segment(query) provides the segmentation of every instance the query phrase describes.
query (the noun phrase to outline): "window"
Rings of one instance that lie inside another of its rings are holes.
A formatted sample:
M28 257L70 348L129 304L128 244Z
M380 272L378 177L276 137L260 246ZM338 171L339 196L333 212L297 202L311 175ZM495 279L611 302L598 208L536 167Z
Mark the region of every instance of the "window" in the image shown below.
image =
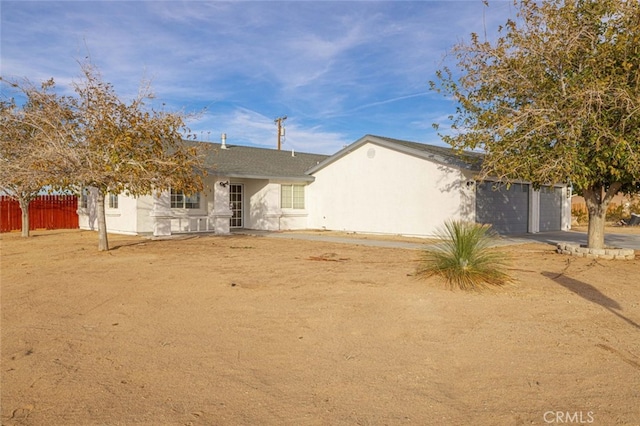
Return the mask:
M171 208L192 209L200 209L200 193L188 196L181 191L176 191L172 189L171 192Z
M115 209L119 208L118 207L118 195L116 194L109 193L108 196L108 208Z
M88 209L89 188L83 188L81 192L80 199L80 208L86 209L87 207Z
M287 185L283 184L281 187L281 208L298 209L305 209L305 204L304 185Z

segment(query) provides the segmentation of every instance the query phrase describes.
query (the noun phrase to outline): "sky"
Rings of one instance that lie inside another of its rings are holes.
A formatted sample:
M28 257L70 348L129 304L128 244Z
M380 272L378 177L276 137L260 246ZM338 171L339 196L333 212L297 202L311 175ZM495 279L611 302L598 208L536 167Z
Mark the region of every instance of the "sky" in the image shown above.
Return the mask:
M445 146L432 124L441 124L440 132L448 132L449 116L455 112L455 104L443 95L430 90L429 85L437 70L454 64L450 49L457 43L467 41L472 32L492 37L500 25L516 15L512 1L490 1L488 8L481 0L413 1L188 1L0 1L0 76L40 82L54 77L59 91L72 93L72 83L81 79L79 62L88 57L99 69L104 80L112 84L123 102L133 99L143 81L151 81L156 105L165 104L165 109L189 114L188 126L199 140L219 142L221 133L227 134L227 144L277 148L276 118L286 116L282 149L330 155L368 134Z

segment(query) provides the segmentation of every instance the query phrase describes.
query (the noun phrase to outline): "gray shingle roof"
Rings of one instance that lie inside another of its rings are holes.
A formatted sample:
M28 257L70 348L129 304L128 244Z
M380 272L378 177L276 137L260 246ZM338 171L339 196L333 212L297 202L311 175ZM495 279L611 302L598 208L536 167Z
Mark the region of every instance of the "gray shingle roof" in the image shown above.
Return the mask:
M270 179L276 179L306 181L311 181L315 178L305 173L307 170L325 160L330 156L317 154L301 153L296 152L293 156L291 151L268 149L226 144L227 149L222 149L220 143L209 143L209 148L206 159L206 165L211 175L220 175L239 178Z
M407 154L468 170L478 170L483 156L479 153L466 151L459 153L450 148L372 135L367 135L332 156L319 154L301 153L288 151L226 144L227 149L222 149L221 143L187 142L207 147L206 166L211 175L216 175L241 178L304 181L314 181L313 173L345 155L365 143L369 142L400 151Z

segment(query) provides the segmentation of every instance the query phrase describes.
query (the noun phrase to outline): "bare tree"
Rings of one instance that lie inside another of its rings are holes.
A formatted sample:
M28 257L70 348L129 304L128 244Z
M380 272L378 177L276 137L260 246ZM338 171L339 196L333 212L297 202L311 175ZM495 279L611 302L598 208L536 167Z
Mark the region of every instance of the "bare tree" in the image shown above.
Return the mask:
M13 98L0 99L0 189L10 197L18 201L22 212L22 237L30 236L29 211L29 204L47 186L54 185L57 179L49 169L51 162L46 156L49 142L60 138L65 132L62 128L69 123L70 112L64 99L53 92L54 84L53 80L46 81L38 88L28 81L20 82L11 82L1 78L2 82L12 88L6 92L14 91L25 98L25 102L19 107Z
M484 40L472 33L470 42L457 44L453 50L460 76L446 67L437 73L439 83L430 83L434 89L452 96L459 103L456 113L452 115L454 135L443 135L445 141L459 149L483 149L486 154L480 179L491 175L504 180L521 179L530 181L536 186L558 183L570 184L584 195L589 213L588 246L594 248L604 248L604 230L607 207L613 196L620 191L632 193L640 191L640 4L636 1L604 0L514 0L518 16L501 27L495 43Z
M83 79L74 85L77 96L74 106L74 118L76 126L70 139L58 141L57 145L51 147L51 157L58 157L57 163L66 170L59 173L63 175L72 170L71 182L78 187L93 187L97 192L97 215L99 238L98 248L102 251L109 249L106 229L105 200L108 193L138 196L173 187L186 193L195 193L203 188L202 176L206 173L197 145L184 141L188 134L183 113L158 111L147 107L146 102L153 98L148 84L142 85L136 98L129 103L123 102L115 92L111 84L104 82L96 67L89 62L81 64Z

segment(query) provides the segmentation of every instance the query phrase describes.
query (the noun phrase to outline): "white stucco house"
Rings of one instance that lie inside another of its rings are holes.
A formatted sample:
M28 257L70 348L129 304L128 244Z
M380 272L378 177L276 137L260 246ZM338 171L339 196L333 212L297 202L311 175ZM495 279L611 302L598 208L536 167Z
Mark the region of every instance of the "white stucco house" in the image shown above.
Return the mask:
M536 191L526 182L513 183L508 187L495 182L476 182L474 178L482 156L472 152L459 157L451 149L371 135L367 135L331 156L213 143L213 149L207 160L209 168L204 191L190 198L174 190L136 198L112 194L106 200L107 231L114 233L168 235L179 233L204 232L227 234L236 228L268 231L316 229L415 236L432 236L446 220L457 219L492 224L497 231L504 234L519 234L570 229L570 191L566 186L544 187ZM80 201L79 217L81 229L95 229L97 225L91 192Z

